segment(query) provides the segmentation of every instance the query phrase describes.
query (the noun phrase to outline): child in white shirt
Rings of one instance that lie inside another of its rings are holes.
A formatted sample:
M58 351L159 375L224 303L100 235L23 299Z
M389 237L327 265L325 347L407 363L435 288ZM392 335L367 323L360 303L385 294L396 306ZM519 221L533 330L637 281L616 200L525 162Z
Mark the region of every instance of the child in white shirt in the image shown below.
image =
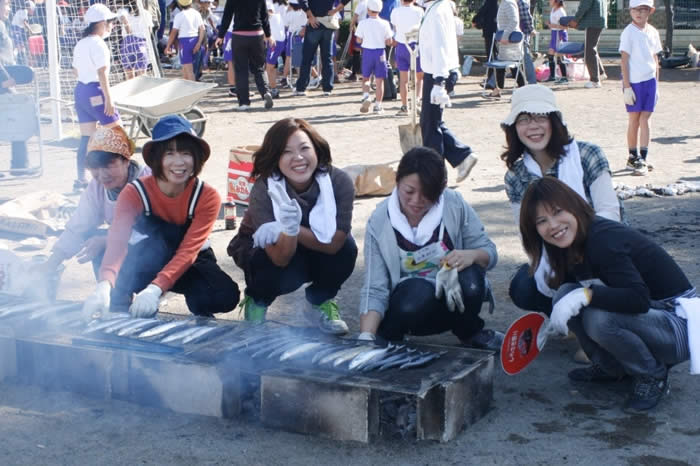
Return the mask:
M381 102L383 97L383 81L388 76L385 50L385 46L393 43L393 33L390 23L378 16L382 8L382 0L368 0L367 4L368 12L368 17L359 23L356 33L357 40L362 44L362 51L363 96L360 113L367 113L371 104L370 95L370 78L374 73L376 89L376 99L373 111L377 114L383 113Z
M147 41L150 36L150 28L152 24L152 19L150 14L147 9L140 13L136 2L132 0L128 7L120 9L117 13L125 32L124 37L120 45L120 58L127 80L142 74L146 71L148 64L148 56Z
M267 0L266 5L268 12L268 18L271 32L271 36L274 40L275 44L273 48L268 47L266 53L266 68L270 89L270 93L274 99L279 97L279 89L277 89L277 72L278 60L282 55L286 48L286 37L284 19L280 9L280 0L273 1Z
M178 39L179 56L183 72L183 78L189 80L195 81L194 66L194 61L201 59L200 55L200 50L206 36L204 24L200 13L196 10L191 8L192 0L176 0L182 11L175 16L166 48L166 53L173 53L172 48L175 39Z
M630 0L630 11L632 22L621 33L619 50L622 56L621 65L623 81L623 92L628 118L627 138L629 153L627 168L632 169L634 175L644 175L653 167L647 162L648 148L650 137L650 128L649 121L658 99L658 80L659 66L657 54L662 50L660 38L657 30L647 20L655 10L653 0ZM639 153L636 149L639 144Z
M408 115L407 94L410 65L410 53L409 48L412 50L416 48L417 31L423 16L423 10L413 4L413 0L403 0L401 7L393 9L390 17L391 23L395 29L396 33L395 37L396 43L396 64L399 71L399 88L401 100L401 107L397 115L399 116ZM420 59L417 55L416 60L416 83L417 101L420 101L421 97L422 82L423 74L420 65ZM408 40L405 34L415 30L415 38Z
M561 56L556 53L560 43L568 40L568 36L567 27L560 25L560 19L567 15L564 6L564 0L549 0L549 4L551 8L549 21L548 25L551 31L548 53L548 61L550 73L547 82L556 82L564 83L568 82L566 70L566 66L562 61ZM561 73L561 79L557 82L555 74L555 57Z

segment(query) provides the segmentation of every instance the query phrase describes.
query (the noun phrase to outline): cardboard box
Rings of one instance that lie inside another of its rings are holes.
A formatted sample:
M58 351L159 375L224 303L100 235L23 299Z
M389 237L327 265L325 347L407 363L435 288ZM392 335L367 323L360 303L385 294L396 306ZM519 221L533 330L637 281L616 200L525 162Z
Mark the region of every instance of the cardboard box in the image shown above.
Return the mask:
M230 157L227 178L227 201L240 205L247 206L249 201L250 193L255 180L250 175L253 168L252 155L260 147L252 144L247 146L239 146L230 150Z

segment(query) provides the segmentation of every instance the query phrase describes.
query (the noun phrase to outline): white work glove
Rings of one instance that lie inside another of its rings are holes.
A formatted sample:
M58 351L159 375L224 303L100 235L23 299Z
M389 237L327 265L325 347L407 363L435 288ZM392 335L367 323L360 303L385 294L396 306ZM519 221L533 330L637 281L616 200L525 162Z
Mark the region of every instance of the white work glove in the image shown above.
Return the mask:
M157 286L153 284L150 284L140 292L136 294L130 307L130 312L134 317L145 318L154 316L158 310L159 300L162 294L162 290Z
M253 241L254 247L260 248L264 248L269 245L274 244L278 241L279 237L282 232L282 227L280 223L276 221L264 223L257 229L253 235Z
M439 85L434 85L431 91L430 98L430 104L438 105L442 108L451 106L450 99L448 94L444 87Z
M110 295L112 287L110 282L106 280L98 282L94 292L86 299L83 308L83 315L86 320L92 320L97 318L109 311L110 303Z
M362 341L375 341L376 339L376 335L370 332L362 332L357 336L357 340Z
M624 100L625 104L630 106L634 105L636 100L636 96L633 89L630 87L628 87L623 89Z
M282 227L282 232L289 236L298 236L300 229L300 225L302 218L302 211L296 199L291 200L280 184L275 184L272 188L268 188L268 193L273 203L277 204L278 210L276 213L276 219Z
M567 335L569 330L567 323L572 317L578 315L582 308L589 305L593 294L589 288L579 288L570 292L557 301L554 305L550 318L550 328L551 332L562 335Z
M460 313L463 313L465 309L463 301L463 296L461 287L459 283L458 274L458 270L446 264L444 264L437 274L436 279L436 288L435 297L439 299L444 294L446 298L447 306L449 311L453 312L458 309Z

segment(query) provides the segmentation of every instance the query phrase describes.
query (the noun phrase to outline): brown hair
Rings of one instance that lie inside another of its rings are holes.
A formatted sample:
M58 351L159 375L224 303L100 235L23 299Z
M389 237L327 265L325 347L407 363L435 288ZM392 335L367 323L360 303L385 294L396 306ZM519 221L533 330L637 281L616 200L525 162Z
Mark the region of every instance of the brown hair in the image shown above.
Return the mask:
M167 150L187 151L191 153L193 157L193 170L192 177L198 176L201 171L205 161L202 145L197 139L185 133L181 133L170 139L163 141L154 142L150 151L148 163L154 177L162 180L166 180L162 165L162 160L164 155Z
M447 173L444 161L441 155L431 148L419 146L411 149L403 155L398 166L396 176L396 184L398 185L402 178L413 174L417 175L420 181L423 196L433 203L437 202L447 185Z
M595 213L591 206L571 188L554 177L546 176L532 182L527 189L522 201L520 213L520 230L524 248L530 259L530 274L532 275L539 265L543 244L546 250L553 273L549 281L549 286L556 289L563 283L570 268L583 259L583 250L587 232L594 218ZM576 236L571 246L565 249L559 248L548 243L542 239L537 230L536 221L536 210L539 205L543 205L550 210L556 207L568 212L574 216L577 222L577 229Z
M548 114L552 129L552 134L546 149L549 156L557 160L565 154L565 146L569 144L573 139L557 112L551 112ZM518 136L515 123L514 123L503 128L506 136L506 150L501 154L500 158L505 162L508 169L510 170L518 159L522 157L523 153L527 149ZM527 112L522 112L519 116Z
M274 175L277 178L282 176L279 170L279 161L292 134L300 130L307 134L312 144L318 160L317 171L324 172L328 171L332 163L330 147L327 141L305 120L296 118L285 118L274 124L266 133L261 147L253 155L253 169L250 176L266 178Z

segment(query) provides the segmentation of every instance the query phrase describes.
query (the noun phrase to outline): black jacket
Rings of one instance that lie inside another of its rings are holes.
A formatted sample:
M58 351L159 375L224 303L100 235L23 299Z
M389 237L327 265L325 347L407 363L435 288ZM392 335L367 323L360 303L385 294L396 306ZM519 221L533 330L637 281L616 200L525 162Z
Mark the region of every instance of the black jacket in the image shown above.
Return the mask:
M218 34L219 38L224 38L233 16L234 22L233 31L253 31L261 29L263 30L265 37L270 37L271 33L268 14L265 0L227 0Z

